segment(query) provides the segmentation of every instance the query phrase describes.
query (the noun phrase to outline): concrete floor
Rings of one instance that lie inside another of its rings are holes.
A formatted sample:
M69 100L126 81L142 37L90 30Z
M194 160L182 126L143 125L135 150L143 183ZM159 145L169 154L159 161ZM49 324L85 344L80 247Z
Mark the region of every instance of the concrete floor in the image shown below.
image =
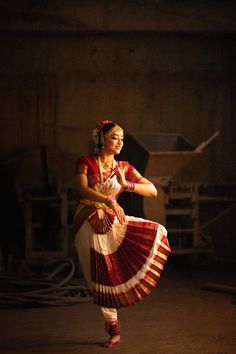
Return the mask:
M106 339L106 334L103 329L103 322L98 307L90 303L82 304L66 307L46 307L27 309L0 309L0 354L26 354L31 353L58 354L62 353L71 354L97 354L106 352L110 350L114 353L147 354L236 354L236 306L235 297L229 294L207 291L202 288L208 282L212 282L236 286L233 267L212 266L210 268L189 265L178 267L174 263L167 267L158 286L145 301L129 308L119 310L122 327L122 340L120 344L111 349L100 348L99 344Z

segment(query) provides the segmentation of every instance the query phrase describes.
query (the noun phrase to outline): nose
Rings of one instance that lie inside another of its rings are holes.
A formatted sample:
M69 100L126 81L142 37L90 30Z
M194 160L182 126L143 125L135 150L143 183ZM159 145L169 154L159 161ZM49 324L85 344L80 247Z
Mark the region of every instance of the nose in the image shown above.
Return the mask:
M118 137L118 141L120 145L123 145L123 141L122 137Z

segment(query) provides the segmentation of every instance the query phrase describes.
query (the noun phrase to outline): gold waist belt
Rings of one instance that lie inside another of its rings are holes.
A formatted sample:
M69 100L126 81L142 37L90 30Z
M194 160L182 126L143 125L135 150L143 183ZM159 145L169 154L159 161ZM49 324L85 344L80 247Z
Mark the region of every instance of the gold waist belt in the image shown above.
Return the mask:
M93 206L98 209L101 208L103 209L108 207L105 203L92 201L87 199L83 199L79 201L81 202L80 203L84 205L89 205Z

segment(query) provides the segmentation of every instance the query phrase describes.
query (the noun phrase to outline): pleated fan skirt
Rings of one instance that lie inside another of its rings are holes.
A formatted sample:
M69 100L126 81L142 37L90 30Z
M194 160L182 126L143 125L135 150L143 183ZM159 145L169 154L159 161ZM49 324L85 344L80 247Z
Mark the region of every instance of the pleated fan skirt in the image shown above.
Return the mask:
M84 221L75 236L74 243L85 278L94 295L94 302L99 305L105 307L118 308L132 305L144 299L151 291L156 286L162 272L165 263L171 250L168 242L166 228L160 224L140 218L130 216L126 216L126 223L121 226L116 217L111 229L105 234L96 234L89 221Z

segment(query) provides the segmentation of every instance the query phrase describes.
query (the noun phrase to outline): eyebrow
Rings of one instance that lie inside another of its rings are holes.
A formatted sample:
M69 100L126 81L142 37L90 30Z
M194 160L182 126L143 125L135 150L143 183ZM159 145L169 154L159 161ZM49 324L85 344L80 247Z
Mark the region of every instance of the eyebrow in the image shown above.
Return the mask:
M111 135L111 137L114 136L120 136L124 137L124 134L120 133L121 134L115 133Z

